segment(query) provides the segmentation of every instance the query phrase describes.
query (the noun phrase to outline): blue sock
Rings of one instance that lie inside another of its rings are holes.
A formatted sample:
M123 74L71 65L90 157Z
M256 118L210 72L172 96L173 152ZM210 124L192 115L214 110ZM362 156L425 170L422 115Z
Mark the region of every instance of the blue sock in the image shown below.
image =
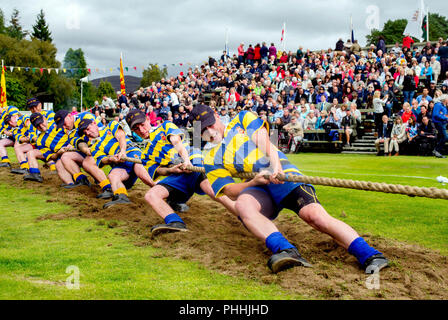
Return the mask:
M40 174L40 170L37 168L30 168L29 171L31 174L34 173Z
M180 222L184 224L185 224L183 220L175 213L173 213L165 217L165 219L164 219L166 224L168 224L174 222Z
M286 238L279 232L274 232L267 237L265 241L267 248L273 252L274 254L280 251L288 249L295 248L292 244L290 244Z
M381 254L381 253L372 247L368 245L366 241L361 237L360 237L356 239L349 245L348 252L356 257L361 264L362 265L364 265L365 261L372 256L377 254Z

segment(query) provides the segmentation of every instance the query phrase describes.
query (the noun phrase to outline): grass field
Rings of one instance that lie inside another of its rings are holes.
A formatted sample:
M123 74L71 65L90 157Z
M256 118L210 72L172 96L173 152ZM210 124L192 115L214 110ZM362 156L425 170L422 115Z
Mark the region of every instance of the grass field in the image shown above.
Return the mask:
M167 256L163 249L146 246L134 246L135 240L133 235L124 236L119 232L120 228L110 228L108 224L90 219L80 219L42 220L38 218L46 214L64 212L72 209L48 195L44 196L34 194L32 189L24 190L2 180L0 187L0 299L235 299L302 299L303 295L288 291L276 283L267 284L260 280L247 279L244 275L232 276L208 269L199 263ZM436 200L324 187L317 187L319 200L331 214L351 225L362 234L367 233L385 238L422 246L438 252L443 256L448 256L448 201ZM435 178L440 175L448 176L448 161L433 158L399 157L390 158L352 155L302 154L289 157L307 175L363 180L421 186L447 188L437 182ZM67 277L66 268L72 264L80 268L80 290L68 290L65 285Z

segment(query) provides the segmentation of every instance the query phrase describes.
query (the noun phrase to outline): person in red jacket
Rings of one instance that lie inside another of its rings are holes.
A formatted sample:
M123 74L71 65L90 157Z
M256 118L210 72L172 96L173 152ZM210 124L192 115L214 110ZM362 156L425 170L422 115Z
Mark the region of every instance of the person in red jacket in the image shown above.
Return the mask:
M255 53L254 49L250 43L249 46L246 52L246 62L252 66L254 61L254 53Z
M406 47L409 49L411 49L411 45L416 42L408 35L410 34L406 34L406 35L403 39L403 46L402 46L403 48Z
M254 61L260 63L261 61L261 56L260 51L261 47L260 44L257 44L254 48Z

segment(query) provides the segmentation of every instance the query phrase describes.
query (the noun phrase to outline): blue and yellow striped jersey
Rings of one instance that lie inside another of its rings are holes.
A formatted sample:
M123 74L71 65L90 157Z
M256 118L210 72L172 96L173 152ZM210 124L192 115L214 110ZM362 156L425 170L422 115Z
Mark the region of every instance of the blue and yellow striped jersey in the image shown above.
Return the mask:
M46 132L39 132L35 145L40 150L44 157L47 162L51 156L62 148L68 146L68 137L65 133L63 129L58 129L54 120L49 126Z
M80 141L87 142L88 142L88 139L85 139L85 136L80 137L78 133L78 131L79 123L84 119L90 119L95 121L100 128L104 127L101 121L97 120L93 114L89 112L83 112L75 116L74 127L68 134L69 138L69 143L76 148L77 148L77 146Z
M99 128L99 137L93 140L88 141L88 142L92 155L96 161L97 166L100 167L104 165L101 162L103 158L109 155L114 155L120 153L120 148L118 140L115 137L118 129L121 128L120 124L116 121L111 121L108 125L102 128ZM133 146L131 140L126 136L127 153L135 151L141 151L137 147Z
M37 139L41 133L40 131L31 124L30 124L28 129L26 132L26 134L29 138L31 142L30 143L37 146L35 142L33 142L33 139ZM43 110L40 112L47 120L47 128L50 128L54 123L54 118L55 114L53 111L47 110Z
M259 172L270 166L270 161L251 139L257 131L264 127L269 128L267 123L252 113L247 111L241 111L229 124L225 130L222 143L210 150L205 157L204 161L206 173L208 179L216 196L222 196L223 187L236 183L230 175L242 172ZM285 155L277 149L283 170L287 174L292 174L301 175L300 171L290 163Z
M20 138L27 136L28 136L29 127L31 126L30 120L30 116L28 115L22 115L18 118L17 122L17 126L11 130L15 141L20 142Z
M203 165L203 158L200 150L192 150L185 139L184 134L173 122L165 121L151 132L149 138L150 142L146 146L142 154L142 162L152 179L156 179L156 170L160 167L172 164L176 159L180 157L174 146L169 139L170 136L175 135L180 135L182 142L190 156L190 160L194 165L201 166Z
M9 106L5 108L4 108L0 115L0 134L3 134L4 132L5 131L9 131L13 129L8 124L4 122L4 118L9 114L12 115L19 114L19 109L13 106Z

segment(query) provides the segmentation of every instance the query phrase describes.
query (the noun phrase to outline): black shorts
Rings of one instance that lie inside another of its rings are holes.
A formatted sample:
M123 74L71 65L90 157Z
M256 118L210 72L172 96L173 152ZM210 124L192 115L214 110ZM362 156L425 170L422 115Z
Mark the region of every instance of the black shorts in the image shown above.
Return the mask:
M200 189L200 185L203 181L207 179L205 174L201 173L196 175L196 180L194 186L188 186L184 191L177 188L167 183L165 183L162 181L156 184L162 186L169 191L169 195L166 201L180 203L186 203L193 195L196 191L199 194L203 194ZM186 175L188 178L192 174ZM175 176L170 176L173 177ZM188 182L190 181L185 181Z
M261 214L271 220L275 220L280 212L285 208L293 211L297 214L299 214L300 210L306 206L313 203L320 204L313 187L309 185L302 184L294 189L281 201L279 205L276 205L275 202L267 192L261 188L249 188L243 191L242 194L249 194L257 200L261 208Z

